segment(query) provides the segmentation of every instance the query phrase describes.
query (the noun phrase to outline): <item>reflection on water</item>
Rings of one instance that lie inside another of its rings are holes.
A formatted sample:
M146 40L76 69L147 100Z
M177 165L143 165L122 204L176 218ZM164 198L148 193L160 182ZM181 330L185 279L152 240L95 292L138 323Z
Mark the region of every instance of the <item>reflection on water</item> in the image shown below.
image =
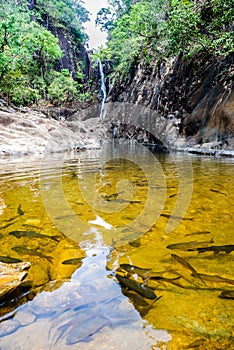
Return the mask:
M32 262L24 285L1 302L0 344L2 349L87 349L91 348L104 349L179 349L193 347L200 349L224 349L231 348L233 333L233 299L218 298L222 295L233 295L233 235L233 164L231 160L170 155L153 156L147 149L137 145L114 145L98 151L89 151L79 154L61 154L42 160L38 159L33 163L26 159L9 161L1 160L0 195L0 240L1 246L0 261L14 262L13 259ZM206 247L216 247L209 251Z

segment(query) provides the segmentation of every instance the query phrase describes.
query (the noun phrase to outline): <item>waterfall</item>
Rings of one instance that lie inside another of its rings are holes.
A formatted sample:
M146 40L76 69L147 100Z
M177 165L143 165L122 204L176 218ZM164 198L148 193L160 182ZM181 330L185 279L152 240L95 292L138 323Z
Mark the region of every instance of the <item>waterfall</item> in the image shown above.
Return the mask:
M101 80L101 87L100 91L102 92L102 98L101 105L100 118L104 119L105 117L105 110L104 106L106 98L106 93L105 76L103 71L103 67L101 62L98 58L98 63L99 69Z

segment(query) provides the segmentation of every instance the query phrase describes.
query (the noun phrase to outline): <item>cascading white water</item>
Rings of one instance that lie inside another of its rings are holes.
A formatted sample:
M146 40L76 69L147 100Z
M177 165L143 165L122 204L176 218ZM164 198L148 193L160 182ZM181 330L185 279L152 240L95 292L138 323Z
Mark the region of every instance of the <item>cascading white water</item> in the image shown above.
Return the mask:
M102 99L101 105L100 118L104 119L105 117L105 106L106 94L107 96L106 92L105 75L104 76L103 67L101 62L98 58L99 73L100 71L101 83Z

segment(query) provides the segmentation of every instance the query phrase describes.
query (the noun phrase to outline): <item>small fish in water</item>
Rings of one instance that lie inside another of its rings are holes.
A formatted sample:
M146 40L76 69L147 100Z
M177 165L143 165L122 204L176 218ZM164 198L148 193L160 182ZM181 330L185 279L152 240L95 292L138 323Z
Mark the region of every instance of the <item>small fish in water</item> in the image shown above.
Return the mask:
M163 297L161 296L158 297L150 304L146 306L145 306L139 310L139 312L141 316L142 317L146 316L148 313L152 308L155 302L159 300L159 299Z
M59 242L60 238L59 236L51 236L43 234L38 233L34 231L12 231L8 233L10 234L8 235L12 235L18 238L24 237L33 238L45 238L55 240L57 242Z
M189 344L184 347L184 349L189 349L199 347L204 344L205 340L202 339L198 339Z
M173 283L173 282L181 278L181 276L179 276L172 278L168 278L161 276L154 276L149 278L151 279L149 280L152 280L166 282L174 284Z
M116 199L115 202L118 203L124 203L135 204L139 204L143 202L139 200L129 200L123 199L119 198L121 199Z
M131 274L136 274L142 278L143 279L145 279L153 277L158 276L166 272L168 272L169 269L168 268L165 270L158 272L152 271L152 269L148 268L143 268L136 266L128 264L120 264L120 268Z
M230 299L234 300L234 291L232 290L228 290L226 291L222 291L221 294L217 297L225 299Z
M116 277L121 284L133 291L145 298L153 300L158 298L152 289L148 287L133 280L131 280L125 277L116 274Z
M140 247L141 245L141 238L138 238L138 239L131 241L128 242L129 245L133 247Z
M136 266L128 264L120 264L120 268L132 274L136 274L142 277L144 277L152 271L152 269L147 268L143 268Z
M161 213L160 216L170 219L171 218L176 219L189 221L193 221L193 218L187 218L175 216L168 214Z
M184 242L173 244L168 245L167 248L170 249L174 250L176 249L184 251L195 251L198 249L196 248L204 247L202 246L207 247L207 244L214 243L213 237L211 240L207 241L200 242L194 241L188 242Z
M227 193L219 191L219 190L214 189L210 189L211 192L218 193L226 196L227 194Z
M197 274L197 272L186 260L179 256L175 254L171 254L171 257L184 267L191 271L193 273Z
M2 229L4 229L14 224L16 221L11 221L13 222L9 222L9 223L5 225L0 227L0 231Z
M63 261L62 264L65 265L77 265L82 263L83 258L71 258L73 259L68 259Z
M234 245L221 245L223 246L218 246L202 247L198 247L196 250L199 252L197 253L210 252L210 251L214 252L214 255L218 254L220 252L225 252L227 254L231 253L234 249Z
M0 256L0 261L5 263L10 264L22 262L22 260L8 256Z
M193 268L193 266L186 261L186 260L179 256L175 254L171 254L171 257L179 263L184 267L191 271L193 275L194 274L198 275L197 271ZM199 279L200 279L202 283L206 285L202 278L200 276Z
M35 256L46 259L47 260L51 263L52 263L52 261L53 257L44 255L43 254L27 248L26 246L17 246L10 248L20 254L24 255L28 255Z
M20 203L17 209L17 213L21 216L24 215L24 212L21 207L21 205Z
M177 194L172 194L168 197L171 198L173 198L177 196Z
M184 236L188 236L199 235L210 234L210 231L196 231L198 232L193 232L189 234L187 234Z
M220 276L214 275L210 275L198 273L192 273L191 276L201 278L201 279L216 283L224 283L234 285L234 280L228 279L229 278L224 278Z
M106 201L115 201L119 195L123 193L125 191L123 191L119 192L117 194L117 192L110 195L107 195L103 197Z

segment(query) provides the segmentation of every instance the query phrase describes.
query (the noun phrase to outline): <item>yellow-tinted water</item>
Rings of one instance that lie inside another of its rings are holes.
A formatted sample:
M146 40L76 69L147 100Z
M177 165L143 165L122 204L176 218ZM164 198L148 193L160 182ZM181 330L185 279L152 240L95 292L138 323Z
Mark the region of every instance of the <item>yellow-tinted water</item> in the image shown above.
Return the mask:
M88 151L81 154L62 154L31 163L27 160L1 161L0 196L1 223L0 227L1 259L14 258L32 262L26 281L30 281L31 289L27 287L6 300L2 299L1 310L0 339L1 349L87 349L91 348L102 349L186 349L190 348L205 349L231 349L233 341L233 300L220 298L220 294L225 291L234 291L233 262L232 246L228 252L218 250L217 246L233 245L233 215L234 211L233 176L233 160L180 155L163 155L155 157L146 149L140 146L109 145L98 151ZM130 273L119 267L122 263L147 269L142 273L136 269ZM115 273L130 281L130 285L121 289ZM155 301L147 297L142 290L142 285L146 292L152 289L159 300ZM201 248L214 247L214 251L202 251ZM185 243L181 246L167 247L167 245ZM46 235L38 237L35 233Z

